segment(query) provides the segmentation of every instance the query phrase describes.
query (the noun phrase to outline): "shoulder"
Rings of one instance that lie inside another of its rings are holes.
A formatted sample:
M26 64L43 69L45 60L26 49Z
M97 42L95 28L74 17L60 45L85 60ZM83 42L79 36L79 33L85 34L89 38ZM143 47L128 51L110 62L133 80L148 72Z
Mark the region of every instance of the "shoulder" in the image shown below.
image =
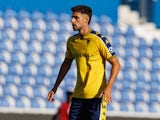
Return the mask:
M68 40L72 40L78 38L79 34L77 34L79 33L75 34L69 37Z
M105 42L108 41L107 37L106 37L102 34L96 31L92 30L91 33L92 34L98 39L101 41Z

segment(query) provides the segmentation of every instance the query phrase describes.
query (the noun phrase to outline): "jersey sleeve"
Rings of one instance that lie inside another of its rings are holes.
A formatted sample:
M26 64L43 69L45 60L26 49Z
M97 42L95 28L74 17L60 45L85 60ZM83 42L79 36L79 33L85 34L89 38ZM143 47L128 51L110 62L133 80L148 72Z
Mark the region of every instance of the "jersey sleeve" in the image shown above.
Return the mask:
M116 57L116 55L115 51L114 51L112 46L108 39L106 37L102 36L100 37L99 46L100 54L107 60L108 60L114 57L115 55Z
M67 43L67 48L66 46L67 50L66 48L65 58L69 59L73 59L74 57L70 50L70 40L68 40Z

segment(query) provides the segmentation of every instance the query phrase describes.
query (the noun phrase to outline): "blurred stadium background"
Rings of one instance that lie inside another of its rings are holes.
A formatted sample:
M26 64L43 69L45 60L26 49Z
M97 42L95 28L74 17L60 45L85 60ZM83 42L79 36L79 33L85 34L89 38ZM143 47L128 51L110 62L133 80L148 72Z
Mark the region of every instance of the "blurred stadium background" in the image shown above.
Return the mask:
M56 1L52 0L0 0L0 120L31 120L35 119L42 120L42 119L51 120L53 115L56 114L58 108L65 99L65 93L68 88L74 88L76 77L76 70L75 63L73 63L72 68L61 84L56 95L56 99L54 103L49 103L46 98L48 92L52 87L56 78L65 53L65 44L68 37L74 33L70 22L71 18L71 13L70 8L75 5L82 4L89 5L93 10L93 15L91 25L92 28L106 35L112 44L119 58L122 68L113 89L113 102L108 107L107 116L108 114L108 120L133 120L137 119L141 120L160 119L160 29L160 15L159 11L160 5L160 0L103 0L99 1L91 0L76 0L72 1L60 0ZM107 63L107 74L109 74L110 67Z

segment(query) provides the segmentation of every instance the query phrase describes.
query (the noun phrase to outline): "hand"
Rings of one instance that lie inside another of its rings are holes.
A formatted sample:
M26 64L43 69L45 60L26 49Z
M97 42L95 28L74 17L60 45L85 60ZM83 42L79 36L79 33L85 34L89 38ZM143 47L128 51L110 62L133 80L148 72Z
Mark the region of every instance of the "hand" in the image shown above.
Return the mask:
M102 92L100 96L102 98L108 103L111 103L112 101L112 89L110 87L106 86L106 87Z
M48 97L47 97L49 102L53 102L54 100L53 95L54 97L54 93L55 94L53 90L52 90L48 93Z

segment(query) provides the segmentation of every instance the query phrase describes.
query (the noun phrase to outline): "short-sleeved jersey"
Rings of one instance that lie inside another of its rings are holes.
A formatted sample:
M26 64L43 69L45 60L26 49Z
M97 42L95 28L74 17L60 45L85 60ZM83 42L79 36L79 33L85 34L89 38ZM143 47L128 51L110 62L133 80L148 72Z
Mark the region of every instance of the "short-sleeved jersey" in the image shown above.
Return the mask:
M72 36L68 39L67 44L66 58L69 59L75 59L77 67L77 81L73 95L73 97L80 98L98 98L105 87L106 85L105 66L105 61L110 59L114 57L115 55L115 53L110 43L106 37L95 31L91 30L84 36L79 35L81 34L77 34L73 36Z

